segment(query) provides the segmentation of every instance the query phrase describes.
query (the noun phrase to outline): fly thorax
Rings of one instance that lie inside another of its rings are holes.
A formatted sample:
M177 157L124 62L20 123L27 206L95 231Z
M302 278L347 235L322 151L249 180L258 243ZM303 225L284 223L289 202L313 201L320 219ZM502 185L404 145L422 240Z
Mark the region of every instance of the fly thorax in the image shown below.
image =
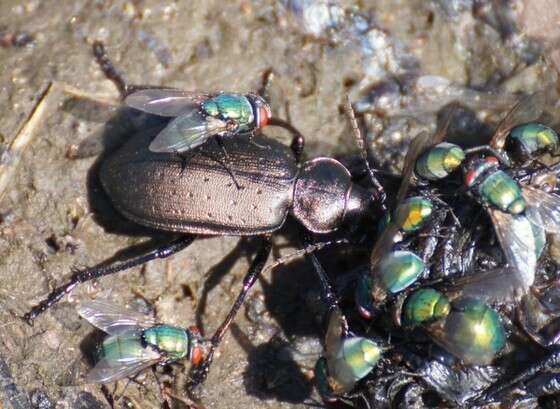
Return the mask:
M228 122L234 122L237 127L236 131L246 131L250 130L254 123L253 107L249 101L244 95L232 93L222 93L208 99L202 103L202 108L205 114L212 117Z
M464 169L464 182L466 186L471 189L475 189L488 175L498 170L499 168L499 164L497 158L491 156L484 158L474 158L470 160L467 164Z
M482 200L505 212L513 214L518 214L524 211L526 207L526 203L522 196L519 184L507 173L499 169L498 165L498 161L494 156L490 156L483 159L478 158L471 162L465 174L465 183L470 189L475 191Z
M341 224L347 210L352 185L351 176L347 169L339 162L331 158L317 158L303 164L296 182L294 191L293 214L308 230L317 233L326 233L337 229Z
M414 326L434 321L442 318L448 315L450 311L450 303L447 297L435 289L429 288L425 288L416 291L406 298L402 311L403 321L406 325Z
M162 325L157 325L144 330L143 337L146 344L153 347L158 351L167 355L169 358L174 360L183 358L188 355L189 341L187 332L182 328L161 324Z
M521 189L517 182L508 174L500 170L489 176L481 186L481 192L488 197L490 202L501 210L513 214L520 214L526 209L526 203L521 193Z

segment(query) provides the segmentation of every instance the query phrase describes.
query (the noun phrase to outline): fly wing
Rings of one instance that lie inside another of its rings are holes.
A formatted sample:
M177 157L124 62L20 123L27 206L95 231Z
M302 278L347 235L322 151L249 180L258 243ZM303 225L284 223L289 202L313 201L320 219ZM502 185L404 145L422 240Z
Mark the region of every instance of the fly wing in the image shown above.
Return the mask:
M395 241L395 237L398 233L402 224L400 224L396 221L390 223L383 231L376 243L371 253L370 260L371 272L375 275L376 268L383 256L390 252Z
M490 142L490 146L499 149L503 149L505 142L510 130L514 127L521 124L533 121L539 118L544 109L545 101L545 96L543 92L537 92L519 100L500 123L497 128Z
M209 95L172 89L145 89L132 93L126 97L125 102L129 107L148 113L160 116L169 117L175 117L180 115L187 111L195 109L199 109L200 105Z
M536 254L537 250L532 226L528 218L524 215L513 215L496 209L488 208L497 236L509 266L512 268L513 275L511 280L515 279L521 287L520 290L524 292L533 284L535 275L537 256Z
M197 108L191 111L172 120L155 138L148 148L153 152L184 152L201 145L210 137L218 134L227 130L227 122L211 117L204 117Z
M557 234L560 233L560 197L554 194L546 192L542 190L529 185L522 186L522 193L524 198L531 207L534 212L526 212L528 217L535 225L540 226L548 232Z
M447 132L457 108L456 106L452 106L441 123L434 134L432 135L426 132L422 132L416 136L410 145L406 155L402 175L402 181L397 194L397 198L396 202L398 206L405 197L411 182L411 178L418 158L426 149L439 143L445 138Z
M327 364L330 366L334 361L334 357L338 350L343 339L346 335L348 329L348 325L345 318L340 309L337 307L330 311L329 321L325 338L325 356L327 359Z
M484 302L492 304L500 304L518 300L527 292L528 287L527 283L523 281L523 276L513 267L508 266L503 268L495 269L471 275L462 279L456 281L455 284L462 293L462 295L477 298Z
M107 383L131 376L159 362L161 357L156 351L144 347L142 355L129 356L123 355L119 360L110 360L105 358L101 359L89 373L86 378L86 383Z
M82 301L77 308L79 315L96 327L109 334L117 334L129 329L147 328L152 326L156 323L153 318L132 310L127 309L107 301L96 300Z
M417 159L420 155L431 143L431 135L426 132L421 132L413 139L406 154L402 175L402 181L398 191L396 200L397 206L404 198L410 185L412 176Z

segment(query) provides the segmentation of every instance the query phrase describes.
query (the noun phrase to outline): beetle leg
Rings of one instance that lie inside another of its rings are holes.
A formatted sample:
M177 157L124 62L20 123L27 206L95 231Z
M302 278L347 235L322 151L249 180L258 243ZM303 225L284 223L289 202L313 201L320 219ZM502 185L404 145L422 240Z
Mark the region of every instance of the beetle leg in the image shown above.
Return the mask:
M259 250L252 262L250 267L243 281L243 286L227 316L215 332L210 341L210 347L206 358L203 363L196 368L189 386L193 387L202 383L206 380L208 372L213 360L214 353L242 305L249 291L260 275L271 252L272 244L269 237L265 237L262 242Z
M560 373L542 373L539 374L529 381L525 383L528 392L532 394L536 397L547 395L558 394L560 391Z
M327 306L329 311L337 308L338 304L338 300L333 289L329 279L323 267L320 263L315 253L309 253L308 255L313 265L315 271L319 279L321 287L321 296L322 300ZM344 336L348 331L348 326L344 318Z
M60 300L64 295L69 293L79 284L98 278L120 272L155 259L168 257L188 247L194 240L197 236L189 235L185 235L144 255L138 256L125 261L104 266L89 268L75 272L70 280L65 284L55 289L43 300L22 317L31 326L35 318Z
M144 89L169 89L171 87L143 85L135 85L127 83L122 73L115 66L109 57L106 50L104 43L100 41L95 41L92 46L92 51L96 61L106 78L112 81L118 89L122 100L127 96L137 91Z
M302 159L302 156L305 144L305 139L302 133L292 125L288 122L276 117L269 118L268 126L276 126L284 129L288 131L292 136L292 141L290 145L297 163L300 164Z
M518 383L526 383L536 379L534 386L537 390L539 381L538 375L546 371L554 372L558 372L560 368L560 348L556 345L544 358L531 365L522 371L514 378L501 384L490 387L484 394L481 400L485 402L489 400L491 401L500 400L509 391L515 388ZM547 382L541 379L543 385ZM557 379L555 382L558 383Z

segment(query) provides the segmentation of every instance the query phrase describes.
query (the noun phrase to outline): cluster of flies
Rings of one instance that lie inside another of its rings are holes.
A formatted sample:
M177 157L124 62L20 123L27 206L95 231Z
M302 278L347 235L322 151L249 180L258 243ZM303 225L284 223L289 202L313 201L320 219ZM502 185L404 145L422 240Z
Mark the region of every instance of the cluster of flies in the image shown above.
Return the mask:
M544 98L539 92L520 101L498 126L488 145L467 149L444 141L452 117L451 113L434 135L422 132L410 143L397 195L388 207L382 186L367 163L373 187L368 189L353 181L352 175L337 159L324 157L302 162L303 137L292 126L272 117L269 105L260 96L225 92L205 94L160 88L132 89L119 78L127 107L167 119L156 132L137 132L100 164L99 179L117 211L138 224L174 233L176 238L152 252L114 264L81 270L24 316L29 323L82 282L124 270L153 259L167 257L187 247L199 235L262 236L261 245L244 280L242 290L226 319L207 341L194 326L186 329L154 322L152 318L101 300L81 302L77 311L85 319L108 334L99 350L99 359L86 381L105 383L133 375L154 364L164 365L186 358L195 365L194 383L205 380L214 352L266 262L271 250L270 235L281 228L289 214L311 233L326 234L342 228L345 223L386 211L371 256L369 271L358 280L355 290L355 307L364 320L374 321L391 312L395 326L406 331L421 328L431 339L465 365L489 365L506 346L507 334L496 306L517 302L529 292L535 280L537 263L546 243L546 233L560 233L560 197L554 194L554 169L535 165L542 154L555 154L559 143L556 131L535 121L543 111ZM459 226L465 224L438 191L440 185L456 186L455 200L462 195L484 209L490 219L505 259L501 265L479 271L461 271L460 277L451 280L432 278L429 264L434 252L412 245L441 210ZM315 365L315 381L325 402L333 402L349 394L376 366L390 345L352 332L325 275L318 267L329 312L324 354ZM286 127L294 135L291 148L258 134L266 124ZM98 44L96 55L106 73L115 80L115 72ZM349 112L357 139L362 140L351 107ZM455 183L462 173L462 187Z

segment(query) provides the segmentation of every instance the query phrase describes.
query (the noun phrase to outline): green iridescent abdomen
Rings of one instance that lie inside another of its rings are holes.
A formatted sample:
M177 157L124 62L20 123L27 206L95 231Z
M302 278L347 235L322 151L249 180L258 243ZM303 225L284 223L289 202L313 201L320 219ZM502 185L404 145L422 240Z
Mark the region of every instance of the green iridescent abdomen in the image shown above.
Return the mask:
M396 293L403 290L415 282L425 269L425 265L421 258L409 251L394 251L384 256L380 262L378 267L381 283L386 290L392 293Z
M314 369L315 381L318 390L323 399L328 402L332 402L336 401L338 396L350 391L358 381L364 378L377 364L380 358L382 350L375 342L367 338L361 337L350 337L341 341L337 349L330 358L321 357L317 362Z
M526 160L537 154L546 151L554 151L558 148L559 142L558 134L552 129L540 123L533 122L514 127L511 131L508 137L508 150L511 150L519 159Z
M141 332L136 333L126 333L109 336L104 339L99 351L99 358L104 358L112 362L119 362L123 357L130 358L134 357L141 358L144 356L144 347L141 336Z
M395 218L400 227L403 232L408 233L414 232L420 229L432 213L433 205L429 199L421 196L414 196L406 199L396 210Z
M440 319L448 315L450 308L450 302L444 295L432 288L427 288L416 291L407 298L403 307L403 320L406 325L418 325L430 321Z
M520 188L516 181L507 174L500 170L496 170L496 171L487 176L480 184L478 188L479 195L486 201L503 211L514 214L518 214L524 211L526 206L525 200L523 199Z
M332 362L327 361L329 375L343 391L347 391L351 389L357 381L364 377L375 367L381 356L381 350L375 342L367 338L361 337L351 337L343 340L335 354Z
M178 360L188 355L189 339L187 333L184 329L177 327L161 324L162 325L157 325L144 330L143 335L144 341L148 344L155 346L158 350L166 353L168 357L174 360Z
M473 364L486 364L490 363L498 352L504 347L506 338L505 331L498 315L497 312L484 303L476 299L470 298L465 298L457 301L453 303L453 309L446 320L444 330L446 340L444 347L446 347L464 361Z
M415 166L415 172L423 178L431 180L436 180L444 178L459 167L465 158L465 154L462 148L452 143L443 142L436 145L421 155L417 160Z
M223 93L210 98L202 103L202 108L206 113L207 115L220 118L233 120L237 123L239 127L238 131L248 130L254 127L254 120L253 107L247 98L243 95L230 93Z

